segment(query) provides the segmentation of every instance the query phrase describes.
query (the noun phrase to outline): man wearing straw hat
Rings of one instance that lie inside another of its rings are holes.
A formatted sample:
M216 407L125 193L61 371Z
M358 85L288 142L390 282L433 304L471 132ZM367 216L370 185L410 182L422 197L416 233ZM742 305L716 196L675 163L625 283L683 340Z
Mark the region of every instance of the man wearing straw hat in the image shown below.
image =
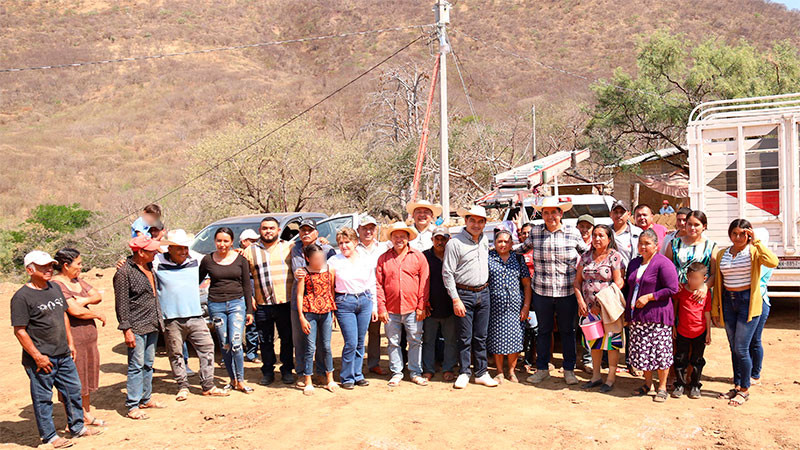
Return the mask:
M470 368L472 362L476 383L493 388L499 384L489 375L486 346L489 319L490 299L488 288L488 261L489 243L483 232L487 219L487 214L483 207L475 205L468 210L460 207L458 214L466 220L464 229L452 237L446 244L442 270L443 281L453 303L454 313L457 317L459 359L460 363L460 373L454 384L455 389L462 389L467 386L472 372Z
M434 220L443 213L441 205L424 200L414 202L411 202L406 205L406 209L410 216L414 222L414 227L417 232L417 236L409 242L409 245L421 252L431 248L433 245L432 235L435 228Z
M573 207L569 198L543 197L534 206L542 215L545 224L533 227L528 238L522 246L522 251L534 249L533 302L539 324L539 338L537 342L537 371L527 381L535 385L549 378L549 363L551 356L551 341L554 328L554 314L557 318L562 342L564 378L568 385L578 384L574 371L576 360L576 326L575 319L578 313L577 299L574 293L574 283L578 259L589 247L577 229L561 222L564 213Z

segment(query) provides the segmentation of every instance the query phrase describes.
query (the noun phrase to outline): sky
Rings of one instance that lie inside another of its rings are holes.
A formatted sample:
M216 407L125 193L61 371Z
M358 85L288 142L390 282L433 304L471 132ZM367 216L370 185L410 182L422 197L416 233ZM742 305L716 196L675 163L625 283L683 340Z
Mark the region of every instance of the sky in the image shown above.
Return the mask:
M800 10L800 0L771 0L776 3L780 3L785 5L790 9L796 9Z

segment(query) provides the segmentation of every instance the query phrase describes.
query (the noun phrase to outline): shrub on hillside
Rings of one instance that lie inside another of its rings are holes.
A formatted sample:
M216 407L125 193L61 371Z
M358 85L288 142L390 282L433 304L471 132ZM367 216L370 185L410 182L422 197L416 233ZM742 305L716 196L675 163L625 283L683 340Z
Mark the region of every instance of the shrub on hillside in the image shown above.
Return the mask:
M92 215L91 211L81 208L78 202L70 205L65 205L45 204L37 206L31 213L26 222L31 223L40 224L48 230L59 233L71 233L78 229L86 227L89 223L89 220Z

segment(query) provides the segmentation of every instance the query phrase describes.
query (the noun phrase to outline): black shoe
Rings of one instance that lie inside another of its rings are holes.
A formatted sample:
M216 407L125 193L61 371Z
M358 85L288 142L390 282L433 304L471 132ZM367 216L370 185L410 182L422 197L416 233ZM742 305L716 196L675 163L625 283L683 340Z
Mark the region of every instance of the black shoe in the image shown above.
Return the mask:
M613 389L613 385L604 384L600 387L599 392L603 393L607 393L612 391Z
M369 381L365 379L361 379L355 383L355 385L361 387L365 387L369 385Z
M699 386L692 386L688 395L689 399L697 399L701 398L701 391Z
M275 380L275 378L274 374L269 374L271 375L263 375L260 381L259 382L260 385L264 386L268 386L272 384Z
M680 398L684 393L684 386L676 386L671 395L674 398Z
M598 379L600 380L590 381L585 383L580 387L583 389L591 389L602 385L603 383L602 379Z
M354 389L355 385L353 382L345 382L347 383L342 383L341 387L344 389L349 390L350 390Z
M291 373L287 373L289 374L282 375L282 380L283 384L289 385L295 383L296 379L296 377Z

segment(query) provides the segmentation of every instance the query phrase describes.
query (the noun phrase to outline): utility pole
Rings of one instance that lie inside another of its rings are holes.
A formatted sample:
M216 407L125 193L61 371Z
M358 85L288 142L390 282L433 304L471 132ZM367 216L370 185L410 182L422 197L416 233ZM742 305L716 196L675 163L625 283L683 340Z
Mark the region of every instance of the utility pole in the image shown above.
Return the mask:
M536 142L536 114L535 105L532 105L531 111L532 117L532 128L531 143L531 147L532 161L536 161L537 157Z
M447 40L446 30L446 26L450 21L449 15L451 6L446 0L438 0L434 7L439 42L440 74L440 122L441 126L440 133L440 174L442 217L445 224L450 221L449 165L448 119L447 106L447 74L446 57L450 50Z

